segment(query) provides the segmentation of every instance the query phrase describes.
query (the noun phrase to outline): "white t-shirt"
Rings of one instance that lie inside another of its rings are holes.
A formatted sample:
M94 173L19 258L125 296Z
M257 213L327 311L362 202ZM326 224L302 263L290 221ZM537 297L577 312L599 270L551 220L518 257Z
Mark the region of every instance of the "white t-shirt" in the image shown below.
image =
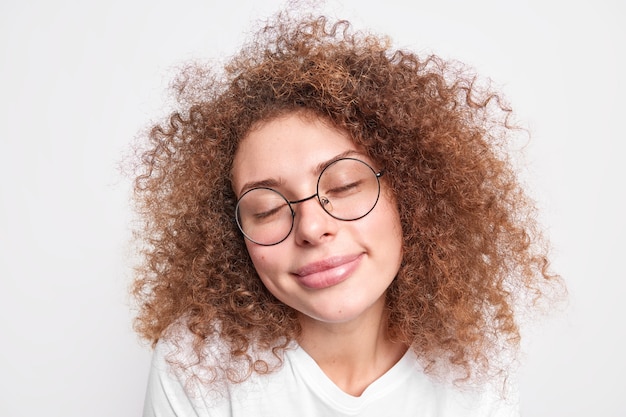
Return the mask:
M414 353L410 350L388 371L374 382L358 397L347 394L335 385L304 350L297 346L286 351L283 366L278 370L267 375L254 374L244 382L237 384L226 384L218 395L212 388L174 372L166 359L173 351L176 359L180 359L180 353L168 343L160 341L155 349L148 384L143 416L148 417L176 416L181 417L201 416L266 417L352 416L375 417L387 416L400 417L406 416L435 417L505 417L520 416L517 398L504 400L493 392L486 390L461 391L453 386L436 383L423 372Z

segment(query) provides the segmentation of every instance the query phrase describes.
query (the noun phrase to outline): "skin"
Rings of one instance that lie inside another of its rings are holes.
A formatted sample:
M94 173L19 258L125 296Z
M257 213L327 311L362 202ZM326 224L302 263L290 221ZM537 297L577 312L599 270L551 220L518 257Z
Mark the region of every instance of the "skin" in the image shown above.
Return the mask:
M271 293L283 302L298 311L302 327L301 346L339 387L352 395L360 395L367 386L394 365L406 350L405 346L396 345L387 338L384 316L385 293L398 271L402 256L401 229L398 210L394 200L381 180L381 196L375 208L365 218L348 222L335 219L326 214L315 198L295 206L296 216L293 230L286 240L275 246L261 246L246 240L247 249L261 280ZM347 135L316 118L299 114L291 114L256 125L241 142L235 156L232 173L234 191L238 196L260 182L278 190L292 201L314 194L319 171L329 162L340 156L356 157L368 163L376 170L380 169L359 150Z

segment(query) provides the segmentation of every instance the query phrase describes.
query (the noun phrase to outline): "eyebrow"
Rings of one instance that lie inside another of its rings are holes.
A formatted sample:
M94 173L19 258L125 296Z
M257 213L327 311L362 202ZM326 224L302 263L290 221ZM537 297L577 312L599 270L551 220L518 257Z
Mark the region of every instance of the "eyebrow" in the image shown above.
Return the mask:
M239 198L247 191L251 189L262 187L260 188L270 188L274 189L279 187L283 182L282 180L272 179L274 178L269 178L263 180L257 181L253 181L245 183L241 189L239 193Z
M268 178L257 181L251 181L244 184L240 190L239 195L240 196L250 189L262 187L267 188L277 188L285 182L281 179L272 178ZM319 176L321 173L327 166L340 159L353 156L364 156L362 153L355 150L348 150L316 165L312 172L314 176Z
M313 171L314 176L319 176L321 173L327 166L340 159L356 155L363 156L363 154L355 150L348 150L337 155L328 160L325 161L318 164Z

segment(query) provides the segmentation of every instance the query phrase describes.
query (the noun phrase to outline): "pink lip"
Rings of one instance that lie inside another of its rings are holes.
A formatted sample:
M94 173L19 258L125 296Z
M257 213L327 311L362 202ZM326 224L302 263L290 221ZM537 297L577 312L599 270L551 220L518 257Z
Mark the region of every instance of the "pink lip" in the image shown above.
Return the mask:
M333 257L309 264L295 271L294 274L303 286L313 289L321 289L336 285L346 280L358 266L362 257L362 253L354 255Z

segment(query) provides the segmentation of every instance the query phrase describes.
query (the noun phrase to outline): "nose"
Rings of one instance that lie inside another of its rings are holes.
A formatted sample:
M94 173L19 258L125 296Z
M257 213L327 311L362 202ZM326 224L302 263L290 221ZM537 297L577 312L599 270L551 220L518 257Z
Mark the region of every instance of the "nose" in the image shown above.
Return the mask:
M337 220L330 216L322 207L316 195L314 195L315 198L308 198L300 201L294 209L295 213L294 222L294 228L293 232L295 237L296 243L300 245L316 245L324 242L330 239L336 234L337 228ZM326 201L322 198L322 202Z

